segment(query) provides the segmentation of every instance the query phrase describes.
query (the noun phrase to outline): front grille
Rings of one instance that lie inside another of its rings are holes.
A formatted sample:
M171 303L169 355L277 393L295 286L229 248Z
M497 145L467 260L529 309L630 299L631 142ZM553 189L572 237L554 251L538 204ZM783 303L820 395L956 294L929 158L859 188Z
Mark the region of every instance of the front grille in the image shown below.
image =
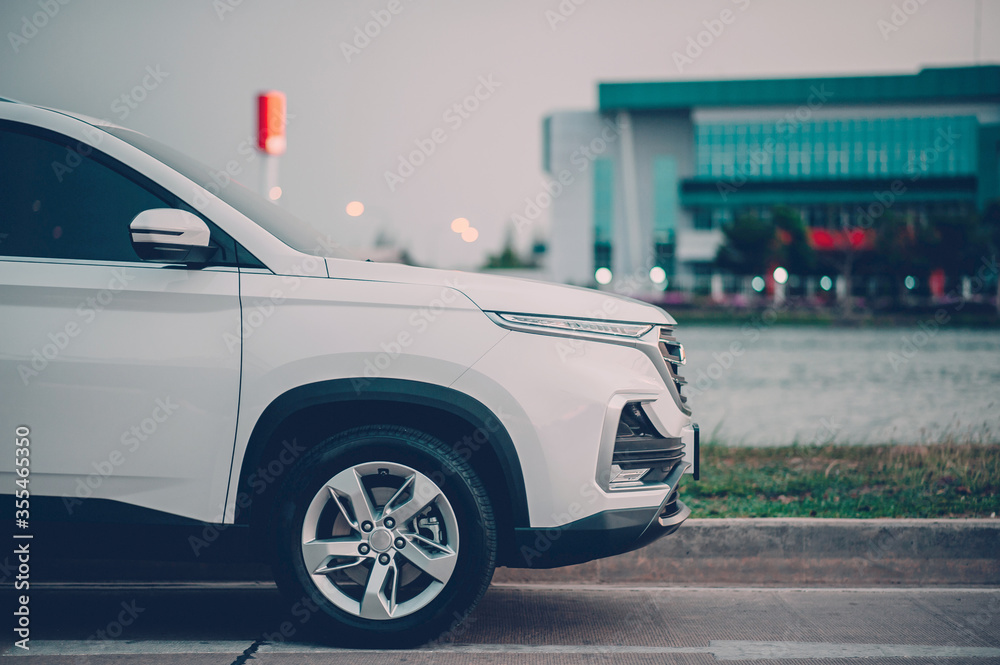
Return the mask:
M682 388L687 382L680 373L680 367L686 363L684 348L673 335L673 328L666 326L660 327L659 348L682 402L686 404L687 398L682 393Z
M648 437L617 438L612 462L624 469L630 469L656 467L668 467L665 471L669 472L677 462L683 459L684 453L684 444L678 439L668 439Z
M612 470L613 478L621 478L612 482L612 488L634 487L662 482L684 458L684 444L681 438L664 437L659 434L638 402L629 402L623 407L620 418L612 456Z

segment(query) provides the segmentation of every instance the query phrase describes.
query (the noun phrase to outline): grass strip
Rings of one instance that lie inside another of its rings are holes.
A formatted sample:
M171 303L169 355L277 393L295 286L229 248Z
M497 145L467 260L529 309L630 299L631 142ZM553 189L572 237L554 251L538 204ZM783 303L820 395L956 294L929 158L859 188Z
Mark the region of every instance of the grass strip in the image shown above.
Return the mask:
M706 518L715 517L936 518L989 518L1000 512L1000 444L866 445L797 445L777 447L731 447L712 443L702 446L701 481L684 483L681 490L683 501L692 508L692 517Z

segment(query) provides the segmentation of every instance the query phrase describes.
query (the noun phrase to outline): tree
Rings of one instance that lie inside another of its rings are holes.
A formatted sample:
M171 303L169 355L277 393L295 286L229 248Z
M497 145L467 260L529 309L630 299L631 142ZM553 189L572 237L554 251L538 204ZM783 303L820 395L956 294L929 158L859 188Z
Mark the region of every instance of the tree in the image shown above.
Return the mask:
M941 216L934 219L930 230L929 247L932 262L935 267L943 268L948 275L955 277L972 274L977 270L983 247L977 243L981 226L978 216L974 213Z
M886 275L895 283L894 301L898 304L906 293L905 278L911 275L926 276L933 267L931 259L932 254L933 235L929 227L913 219L908 219L894 213L887 213L879 221L875 234L876 264L873 271Z
M780 258L780 243L774 223L769 220L763 220L752 214L745 214L737 217L733 222L722 228L724 240L717 252L715 261L717 266L739 275L761 275L766 274L770 266Z
M983 257L988 265L995 265L1000 253L1000 200L993 200L988 203L982 216L977 240L980 247L984 247L987 255ZM996 281L996 300L995 304L998 315L1000 315L1000 276L995 271L992 276Z
M522 259L514 246L512 229L508 229L505 239L505 243L500 253L488 255L486 263L484 267L488 269L503 269L532 268L536 266L532 259Z
M798 212L786 206L776 206L772 212L772 219L781 243L777 260L792 274L803 276L815 274L817 263L816 253L809 240L807 227Z
M751 214L738 216L733 223L723 228L724 241L717 252L716 265L737 274L746 275L767 275L777 264L785 267L790 274L801 275L814 274L816 265L815 251L809 243L807 228L797 212L785 206L775 206L768 220L762 220Z

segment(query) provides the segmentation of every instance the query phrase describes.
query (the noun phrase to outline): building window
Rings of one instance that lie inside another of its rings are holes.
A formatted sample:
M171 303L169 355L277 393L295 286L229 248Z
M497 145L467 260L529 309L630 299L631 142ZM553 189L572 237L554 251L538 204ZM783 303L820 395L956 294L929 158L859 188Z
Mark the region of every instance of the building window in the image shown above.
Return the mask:
M655 255L655 264L663 269L668 277L673 277L675 273L675 245L672 243L655 243L654 247Z
M697 230L710 230L719 229L732 222L734 218L734 213L732 208L726 207L717 207L713 208L696 208L693 212L693 227Z
M595 243L610 243L612 238L614 178L613 162L609 159L601 158L593 161L593 219Z
M679 205L678 200L677 166L676 159L671 156L657 156L653 162L654 201L654 215L653 226L654 242L663 243L673 243L676 225L676 213Z
M595 270L601 268L611 268L612 250L610 243L595 243L594 250L594 264Z
M912 175L917 172L936 175L972 175L975 171L977 161L978 121L975 116L933 116L935 117L822 120L802 123L792 128L772 122L742 123L704 122L695 128L696 173L701 177L745 174L751 177L805 178L858 177ZM941 136L956 138L942 148ZM762 145L773 146L769 151L761 150Z
M710 208L696 208L693 212L693 228L697 230L708 230L712 229L712 214L713 210Z

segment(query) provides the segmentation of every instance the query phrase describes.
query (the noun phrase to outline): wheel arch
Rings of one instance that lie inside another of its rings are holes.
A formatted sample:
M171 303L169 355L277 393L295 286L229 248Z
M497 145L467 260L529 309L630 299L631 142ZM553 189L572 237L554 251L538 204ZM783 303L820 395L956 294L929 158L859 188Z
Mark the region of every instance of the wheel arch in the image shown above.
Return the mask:
M242 459L236 495L236 523L249 526L258 534L265 533L270 505L282 474L297 458L287 462L281 455L291 442L293 451L301 446L308 450L334 434L361 424L384 424L409 426L440 438L468 461L489 491L497 522L500 560L511 545L515 528L529 526L526 492L519 457L509 434L497 416L481 402L461 392L444 386L411 380L380 378L359 380L346 378L317 382L290 389L272 401L257 420Z

